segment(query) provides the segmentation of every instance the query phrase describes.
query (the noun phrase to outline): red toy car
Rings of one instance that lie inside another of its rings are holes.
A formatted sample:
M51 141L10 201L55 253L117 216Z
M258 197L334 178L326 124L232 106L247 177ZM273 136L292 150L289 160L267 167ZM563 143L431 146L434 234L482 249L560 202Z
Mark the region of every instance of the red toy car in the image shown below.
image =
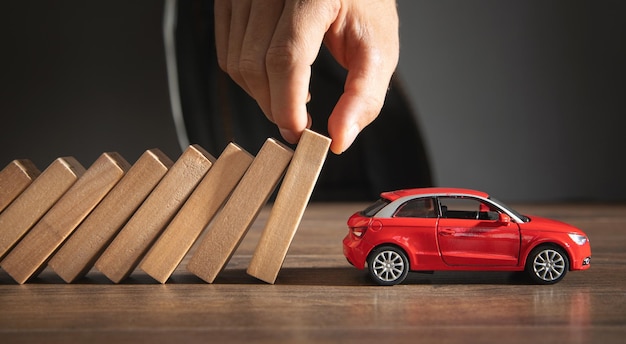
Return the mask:
M380 285L393 285L401 283L410 271L430 272L435 270L512 271L526 271L533 281L540 284L554 284L561 280L569 270L584 270L589 268L591 252L588 236L579 229L561 222L533 216L524 216L485 193L473 190L452 188L419 188L382 193L379 200L364 210L353 214L348 221L349 232L343 241L344 254L350 263L361 270L367 266L373 280Z

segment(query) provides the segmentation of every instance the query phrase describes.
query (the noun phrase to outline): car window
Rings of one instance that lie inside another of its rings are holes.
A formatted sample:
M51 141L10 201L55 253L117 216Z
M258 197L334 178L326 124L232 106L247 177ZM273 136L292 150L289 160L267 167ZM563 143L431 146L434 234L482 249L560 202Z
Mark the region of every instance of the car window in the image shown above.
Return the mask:
M399 206L394 215L394 217L405 217L428 218L432 218L437 217L434 200L433 198L416 198L408 201Z
M367 217L371 217L375 215L377 213L384 207L390 203L390 201L384 198L381 198L374 203L363 210L361 212L362 215Z
M465 219L488 220L498 220L499 213L491 205L470 197L440 197L439 200L441 207L442 217L447 218Z

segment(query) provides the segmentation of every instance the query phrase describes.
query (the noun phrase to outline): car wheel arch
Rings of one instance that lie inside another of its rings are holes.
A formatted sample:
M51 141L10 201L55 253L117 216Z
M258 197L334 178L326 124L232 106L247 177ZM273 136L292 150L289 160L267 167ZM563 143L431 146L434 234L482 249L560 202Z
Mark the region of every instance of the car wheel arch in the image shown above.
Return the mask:
M402 251L407 258L409 262L409 271L414 270L411 268L415 266L416 262L413 257L413 256L408 254L409 250L404 247L403 246L396 243L382 243L373 247L368 254L365 261L366 261L366 265L369 260L374 253L375 252L382 247L394 247Z
M567 246L557 242L553 241L540 241L526 247L526 250L521 257L524 260L520 262L521 266L525 268L529 257L532 252L539 247L546 247L546 248L550 247L560 249L566 254L568 260L571 261L572 254ZM571 271L571 263L568 270Z

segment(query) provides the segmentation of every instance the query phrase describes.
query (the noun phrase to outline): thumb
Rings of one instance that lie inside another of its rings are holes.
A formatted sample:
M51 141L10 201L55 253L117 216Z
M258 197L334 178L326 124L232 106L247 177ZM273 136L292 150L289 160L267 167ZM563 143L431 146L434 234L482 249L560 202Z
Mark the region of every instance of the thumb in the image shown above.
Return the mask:
M361 58L353 63L346 80L344 91L328 119L328 130L332 140L331 151L336 154L341 154L350 147L360 132L376 118L382 109L391 77L393 71L386 71L378 60L378 54L363 54Z

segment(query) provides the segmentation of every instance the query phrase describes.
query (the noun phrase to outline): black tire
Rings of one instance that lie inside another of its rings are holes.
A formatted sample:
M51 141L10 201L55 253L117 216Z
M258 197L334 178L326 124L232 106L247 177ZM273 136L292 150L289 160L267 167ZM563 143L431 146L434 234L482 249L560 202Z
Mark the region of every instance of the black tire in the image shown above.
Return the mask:
M539 284L554 284L563 279L569 270L569 259L565 251L559 247L548 245L542 245L532 250L527 259L525 269L528 275L533 282Z
M378 284L388 286L399 284L403 282L410 270L409 261L405 253L399 248L392 246L382 246L372 251L368 258L368 268L371 278Z

